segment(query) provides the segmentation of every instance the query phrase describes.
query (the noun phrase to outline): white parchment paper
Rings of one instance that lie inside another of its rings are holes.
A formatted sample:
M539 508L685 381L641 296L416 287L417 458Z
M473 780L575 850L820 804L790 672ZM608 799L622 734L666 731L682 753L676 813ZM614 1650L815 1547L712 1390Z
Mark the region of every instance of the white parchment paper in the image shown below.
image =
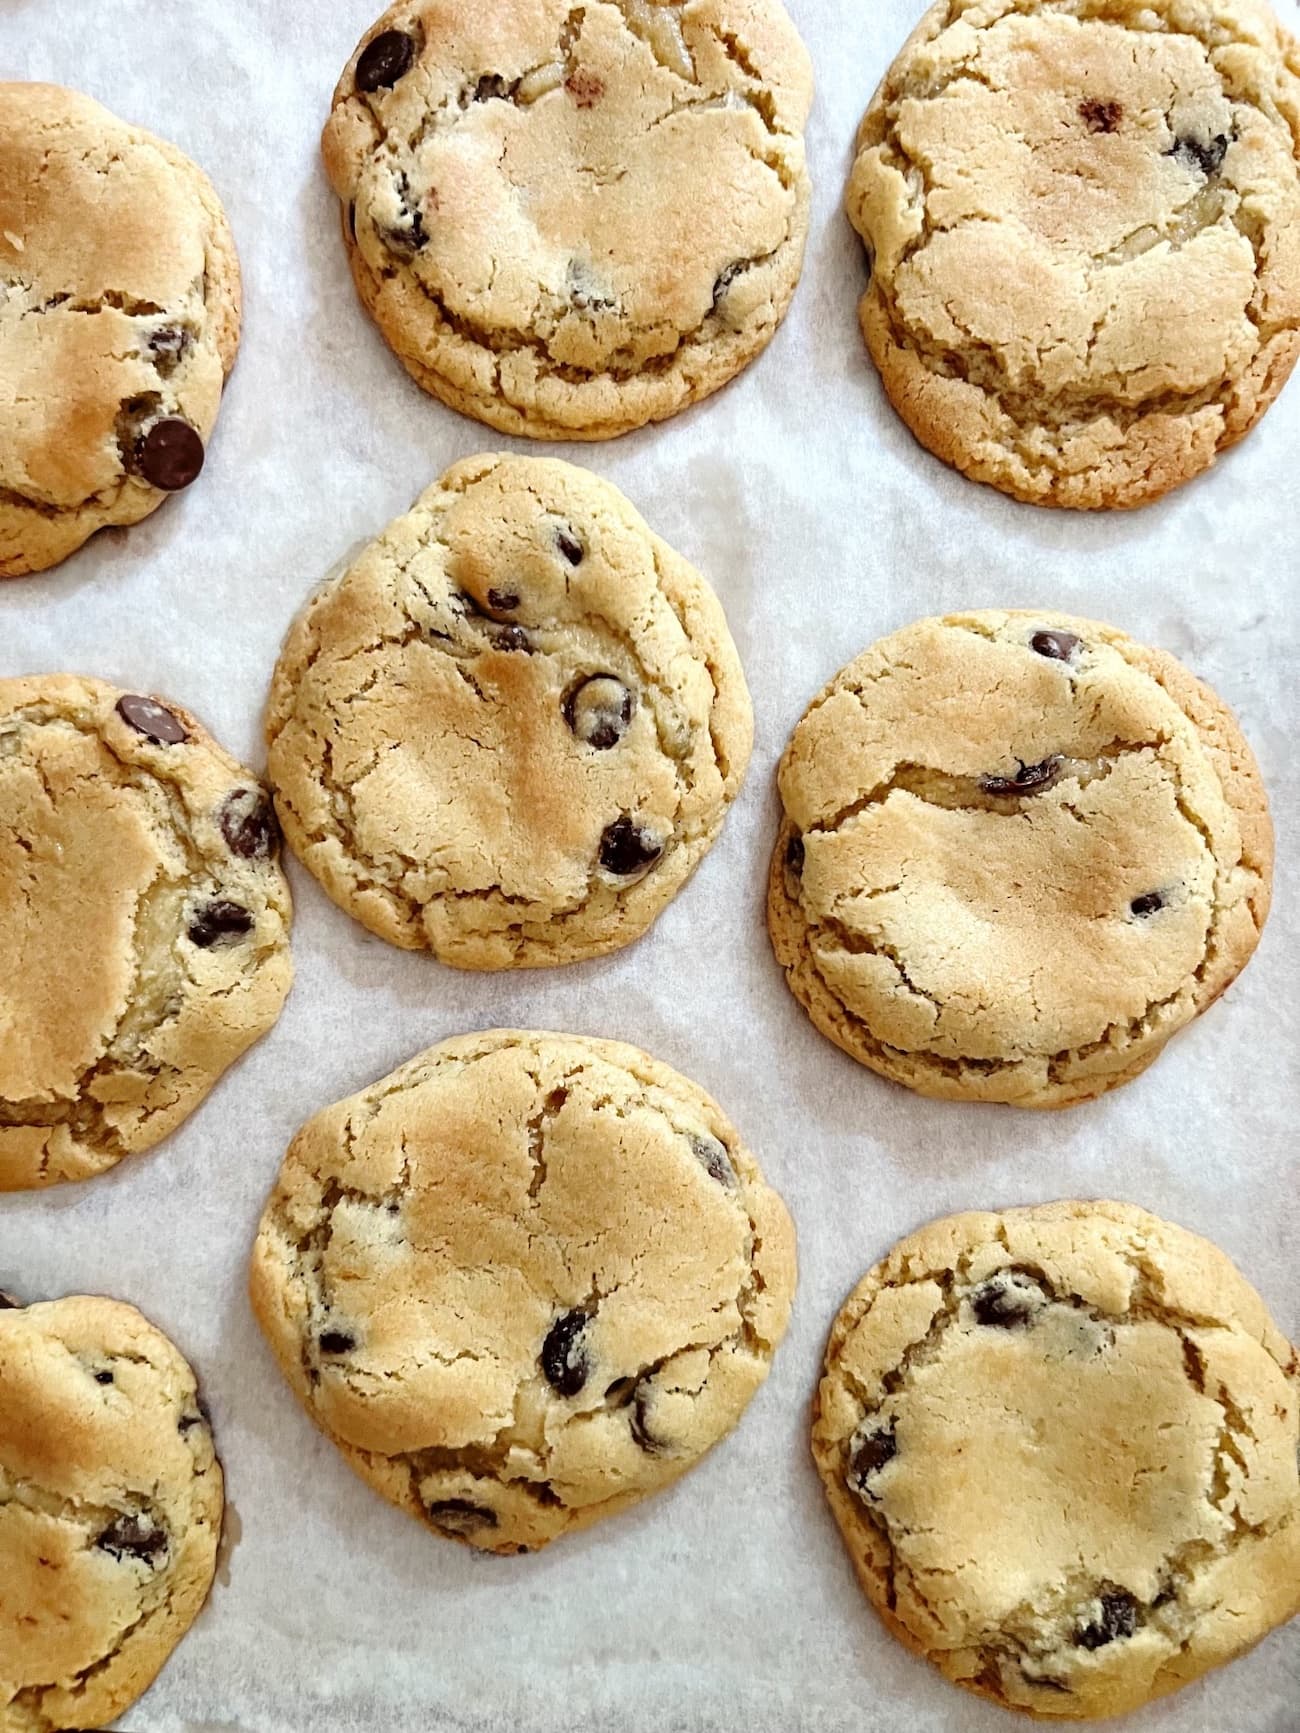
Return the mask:
M228 1552L210 1604L154 1689L121 1723L133 1733L343 1733L343 1729L686 1733L1002 1733L1011 1720L951 1687L887 1636L856 1590L807 1452L807 1408L831 1318L858 1275L920 1221L950 1210L1104 1193L1132 1200L1215 1238L1252 1278L1293 1338L1300 1329L1296 1139L1300 865L1294 735L1300 714L1299 379L1246 443L1203 479L1140 513L1084 517L1021 506L955 475L919 449L886 404L855 325L864 268L839 204L855 126L876 82L921 11L921 0L789 0L816 62L819 91L808 140L817 201L804 280L785 329L749 373L695 412L610 445L560 449L618 484L659 532L706 573L724 600L754 693L758 735L751 775L716 849L643 943L597 964L477 978L392 949L337 911L295 864L297 986L280 1024L166 1145L89 1184L0 1200L0 1283L34 1298L81 1290L128 1297L172 1335L201 1372L229 1482ZM359 1483L295 1405L260 1339L244 1295L246 1249L287 1140L307 1115L452 1032L505 1023L601 1034L637 1043L704 1084L729 1111L790 1203L800 1231L802 1278L787 1344L738 1432L675 1490L530 1559L495 1560L434 1539ZM1132 1086L1058 1116L926 1102L863 1071L819 1037L784 988L763 929L764 875L776 814L772 771L789 731L820 684L874 638L925 612L1002 605L1059 607L1106 619L1183 657L1236 705L1265 768L1280 832L1276 907L1256 960L1227 996ZM56 573L0 584L0 674L75 669L184 701L237 753L261 765L260 709L283 631L306 592L454 460L503 441L427 399L407 378L355 301L316 144L334 81L380 0L0 0L0 75L70 82L180 145L211 173L229 209L247 276L244 344L201 483L137 528L98 539ZM1300 1726L1300 1624L1242 1661L1126 1723L1136 1733L1296 1733Z

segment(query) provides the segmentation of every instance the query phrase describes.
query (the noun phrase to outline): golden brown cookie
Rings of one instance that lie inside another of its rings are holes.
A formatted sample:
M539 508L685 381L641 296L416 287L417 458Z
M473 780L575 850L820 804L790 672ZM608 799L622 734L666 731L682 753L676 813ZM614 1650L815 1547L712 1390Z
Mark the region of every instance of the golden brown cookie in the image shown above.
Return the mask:
M906 1238L858 1284L836 1320L814 1409L813 1454L862 1587L892 1633L965 1688L1041 1719L1093 1719L1129 1711L1238 1656L1300 1609L1300 1363L1252 1288L1213 1244L1127 1204L1070 1202L945 1218Z
M110 1299L78 1296L26 1307L0 1300L0 1733L38 1733L105 1727L148 1688L203 1606L213 1579L223 1514L223 1481L193 1373L174 1345L133 1308Z
M1300 353L1300 49L1263 0L941 0L929 10L887 74L861 125L847 209L874 265L860 313L867 343L893 403L922 444L969 475L1027 501L1083 508L1141 505L1198 473L1253 426L1279 392Z
M41 570L67 557L99 528L135 523L197 478L239 340L240 272L227 220L208 178L174 147L116 118L84 95L49 84L0 83L0 578Z
M34 676L0 682L0 1192L88 1178L162 1139L198 1106L226 1068L275 1022L291 983L289 890L277 863L278 832L269 800L255 777L219 747L188 711L81 676Z
M791 989L819 1029L860 1062L926 1095L1050 1108L1084 1101L1140 1074L1173 1035L1217 999L1251 957L1269 909L1273 834L1256 762L1226 705L1168 654L1143 647L1110 626L1052 613L987 611L922 620L878 642L840 672L797 725L778 772L784 815L769 877L768 928Z
M795 1281L794 1232L785 1208L723 1112L696 1086L632 1047L576 1036L494 1030L445 1042L310 1121L293 1142L262 1221L252 1266L252 1303L288 1382L362 1479L436 1531L496 1553L531 1550L670 1484L733 1428L766 1375L785 1328Z
M810 60L779 0L495 0L491 8L401 0L374 25L341 78L323 140L326 167L343 207L344 237L360 296L412 377L442 401L504 432L553 439L602 439L672 415L727 382L766 346L790 303L800 272L811 201L801 136L811 100Z
M703 578L653 534L616 488L559 461L491 455L459 462L335 580L317 593L290 631L276 671L268 711L269 771L288 842L338 904L389 941L472 970L545 966L603 954L637 939L682 886L715 839L747 768L752 738L750 698L721 608Z

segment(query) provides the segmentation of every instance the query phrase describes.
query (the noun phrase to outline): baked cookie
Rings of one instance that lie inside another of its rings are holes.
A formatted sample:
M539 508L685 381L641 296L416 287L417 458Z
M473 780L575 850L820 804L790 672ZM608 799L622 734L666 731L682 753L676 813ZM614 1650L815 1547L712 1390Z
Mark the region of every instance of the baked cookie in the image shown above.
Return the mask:
M753 719L744 678L718 601L700 575L656 537L614 487L561 462L496 455L458 463L341 576L318 591L290 631L274 677L268 713L269 770L287 840L335 901L381 937L463 968L534 967L592 957L625 945L643 933L711 847L748 764Z
M137 522L197 477L239 341L240 273L228 222L208 178L174 147L115 117L80 93L44 84L0 83L0 578L41 570L67 557L98 529Z
M878 642L839 673L799 722L778 771L784 814L769 878L768 927L792 991L820 1030L860 1062L925 1095L1049 1108L1084 1101L1140 1074L1172 1036L1222 994L1253 953L1268 910L1272 862L1272 828L1255 760L1224 703L1168 654L1143 647L1110 626L1050 613L988 611L922 620Z
M1027 501L1077 508L1140 506L1198 473L1253 426L1280 391L1300 352L1300 49L1262 0L941 0L927 12L883 81L860 128L847 209L875 264L860 311L866 340L892 402L922 444L970 476Z
M1252 1288L1213 1244L1127 1204L1067 1202L1033 1208L952 1216L907 1237L857 1285L834 1324L814 1411L813 1454L862 1587L891 1632L957 1684L1040 1719L1114 1716L1170 1692L1243 1652L1300 1609L1300 1363Z
M148 1688L197 1616L213 1581L223 1510L222 1476L192 1370L171 1342L132 1307L107 1299L79 1296L0 1312L0 1733L37 1733L105 1727Z
M0 681L0 1192L87 1178L165 1137L202 1101L222 1073L277 1018L291 982L289 891L276 861L278 833L270 803L255 778L217 745L188 711L86 677L37 676Z
M784 1206L719 1108L696 1086L632 1047L576 1036L494 1030L445 1042L310 1121L294 1139L262 1221L252 1263L252 1303L284 1374L312 1416L365 1481L437 1532L495 1553L531 1550L668 1485L733 1428L765 1377L786 1325L795 1280L794 1231Z
M802 135L813 91L809 57L779 0L498 0L489 7L402 0L379 19L341 78L322 143L328 174L342 204L344 237L360 297L410 374L441 401L506 433L553 439L603 439L672 415L724 385L767 345L790 303L801 269L811 203Z

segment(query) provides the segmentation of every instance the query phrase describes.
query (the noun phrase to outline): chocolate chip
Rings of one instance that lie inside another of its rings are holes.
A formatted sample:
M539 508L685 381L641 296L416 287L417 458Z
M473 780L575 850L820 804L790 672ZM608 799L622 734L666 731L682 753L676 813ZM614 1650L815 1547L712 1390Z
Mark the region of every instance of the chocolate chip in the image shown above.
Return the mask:
M737 1182L736 1175L726 1148L719 1140L709 1135L691 1135L689 1142L693 1153L716 1182L728 1188L734 1188Z
M488 606L496 611L506 613L517 610L520 605L521 597L517 592L491 588L487 592Z
M153 486L165 491L178 491L191 485L203 468L205 453L202 440L196 429L186 420L173 416L156 421L136 444L133 453L133 467Z
M1229 144L1228 135L1218 134L1207 145L1189 136L1179 136L1172 148L1164 154L1178 158L1186 167L1198 170L1207 177L1216 174L1221 167Z
M271 804L258 790L245 788L234 791L223 803L218 818L219 828L231 852L243 859L271 859L276 854L279 842L279 828Z
M859 1491L866 1491L866 1482L896 1456L898 1448L893 1422L887 1426L871 1429L857 1434L851 1444L849 1467L850 1479Z
M1051 786L1059 777L1063 762L1061 755L1055 755L1033 765L1022 765L1013 777L987 776L980 779L980 787L985 794L1002 798L1012 797L1040 791Z
M472 100L476 102L485 102L495 100L505 100L511 94L511 86L500 74L484 75L479 78L472 94Z
M639 875L650 869L663 855L663 846L651 834L634 823L630 817L623 816L606 827L602 836L599 853L599 864L611 874L626 878Z
M147 347L150 360L158 373L164 377L171 377L193 345L193 336L186 328L178 326L163 326L152 331L147 338Z
M972 1309L978 1324L990 1327L1013 1328L1028 1325L1046 1302L1046 1296L1040 1284L1028 1273L1015 1269L1008 1269L1000 1272L979 1288L971 1297Z
M1161 892L1150 892L1141 895L1132 900L1130 907L1131 913L1135 916L1141 918L1149 916L1161 909L1164 905L1164 898Z
M112 1385L115 1381L114 1374L111 1370L103 1369L94 1373L95 1382L101 1386Z
M426 1514L430 1524L449 1536L465 1536L484 1530L497 1528L499 1519L496 1512L490 1508L462 1499L453 1498L433 1502L426 1507Z
M744 268L741 263L733 263L725 268L715 279L712 295L712 311L717 312L731 285Z
M802 839L799 835L792 835L787 844L785 852L785 865L791 872L797 876L802 872L805 861L805 846Z
M582 563L585 556L585 549L572 530L557 530L556 543L559 551L569 563L575 567Z
M588 1315L580 1310L573 1310L559 1317L550 1328L541 1350L541 1365L548 1382L564 1397L573 1397L583 1389L591 1369L582 1347L581 1339L589 1321Z
M187 931L188 939L199 948L210 948L224 938L241 936L251 931L255 923L252 913L242 906L226 900L215 900L198 911L190 921Z
M595 750L609 750L623 738L634 714L635 700L633 693L613 675L590 676L569 693L563 704L564 718L577 738Z
M410 182L405 172L398 176L396 185L398 199L402 209L402 220L396 225L377 227L376 233L390 251L406 256L412 256L426 245L429 238L421 209L412 200Z
M651 1455L659 1454L667 1448L664 1441L654 1435L649 1424L649 1413L653 1392L653 1385L649 1379L643 1379L636 1387L632 1402L632 1409L629 1425L634 1440L642 1450Z
M1102 1592L1099 1598L1101 1611L1099 1617L1079 1626L1074 1637L1075 1644L1091 1651L1107 1645L1116 1639L1132 1637L1137 1627L1138 1601L1124 1589Z
M518 652L531 653L533 646L527 632L519 625L504 625L496 628L490 635L492 642L497 649L507 652Z
M1113 133L1119 125L1123 114L1122 104L1112 100L1102 101L1095 99L1086 99L1078 105L1078 113L1092 133Z
M399 30L390 30L382 33L367 44L358 61L355 76L356 89L368 94L392 87L409 69L415 57L415 43L411 36Z
M188 732L175 714L151 697L134 694L125 694L117 701L116 711L125 722L154 745L174 745L186 742L189 738Z
M356 1348L357 1340L352 1333L338 1329L327 1329L321 1333L318 1339L318 1347L323 1354L334 1356L345 1354Z
M168 1542L166 1532L148 1517L136 1515L123 1515L118 1517L99 1536L95 1543L97 1547L120 1559L128 1557L153 1565L167 1552Z
M1034 652L1046 658L1064 661L1069 661L1082 640L1072 633L1056 630L1040 630L1031 637L1030 646Z

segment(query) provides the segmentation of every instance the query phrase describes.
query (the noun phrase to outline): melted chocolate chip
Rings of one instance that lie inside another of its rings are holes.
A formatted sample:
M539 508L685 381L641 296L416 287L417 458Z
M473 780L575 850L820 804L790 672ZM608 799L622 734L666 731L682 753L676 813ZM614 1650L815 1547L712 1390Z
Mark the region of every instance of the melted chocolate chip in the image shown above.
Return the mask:
M1102 101L1095 99L1086 99L1078 105L1078 113L1092 133L1114 133L1119 125L1123 115L1122 104L1113 100Z
M338 1329L327 1329L321 1333L318 1339L318 1345L321 1352L326 1355L337 1356L350 1352L357 1347L357 1339L352 1333Z
M397 179L397 191L402 210L402 220L395 225L378 227L376 232L389 250L400 255L412 256L426 245L429 238L421 209L412 201L409 177L403 172Z
M971 1299L972 1309L978 1324L989 1327L1014 1328L1028 1325L1045 1303L1046 1297L1040 1284L1026 1272L1007 1268L977 1289Z
M112 1385L115 1381L114 1374L111 1370L103 1369L94 1373L95 1382L102 1386Z
M193 345L193 337L186 328L178 326L163 326L150 333L147 340L148 355L156 371L163 377L171 377Z
M695 1134L690 1137L691 1150L713 1180L727 1188L734 1188L737 1182L735 1172L725 1146L715 1136Z
M563 704L564 718L577 738L595 750L609 750L623 738L634 714L635 700L633 693L612 675L596 675L587 679L569 693Z
M1131 912L1135 917L1143 918L1152 915L1164 906L1164 898L1161 892L1151 892L1140 895L1131 901L1130 908Z
M585 549L572 530L561 529L556 533L556 544L559 551L568 562L575 567L582 563L585 556Z
M1051 786L1059 777L1063 761L1059 754L1032 765L1022 765L1013 777L987 776L981 778L980 787L984 793L996 797L1007 798L1041 791Z
M644 1379L636 1386L629 1424L633 1439L642 1450L651 1455L661 1454L666 1447L663 1441L655 1436L649 1425L649 1411L653 1390L649 1379Z
M1082 640L1072 633L1056 630L1041 630L1031 637L1030 646L1033 651L1043 657L1063 661L1069 661Z
M498 612L506 613L516 611L520 605L521 597L517 592L491 588L487 592L488 606Z
M148 1517L135 1515L118 1516L99 1536L95 1543L97 1547L120 1559L129 1557L153 1566L166 1554L168 1547L167 1535L164 1530Z
M793 835L788 841L785 852L785 865L791 872L797 876L802 872L805 860L805 846L802 839L799 835Z
M432 1502L426 1508L426 1514L430 1523L442 1532L451 1536L466 1536L480 1531L497 1528L499 1519L496 1511L464 1499L454 1498Z
M852 1443L849 1466L850 1476L859 1489L865 1490L866 1481L896 1457L898 1448L892 1421L888 1426L867 1432Z
M391 87L409 70L415 56L415 43L411 36L399 30L390 30L382 33L367 44L358 61L355 76L356 89L367 94Z
M245 908L227 900L215 900L197 911L187 927L187 935L190 941L199 948L210 948L226 937L233 938L247 934L254 926L254 916Z
M599 853L599 864L611 874L626 878L639 875L650 869L662 856L664 847L649 833L633 822L631 818L623 816L606 827L602 836Z
M232 853L243 859L269 859L274 857L279 843L279 827L269 801L256 789L238 789L227 797L220 810L218 822L222 835Z
M155 745L174 745L186 742L190 738L181 721L169 710L153 698L135 694L126 694L119 699L116 708L118 715L134 730Z
M153 486L164 491L178 491L191 485L203 468L205 453L203 442L197 431L187 420L172 416L155 421L136 443L131 456L132 467Z
M1189 136L1180 136L1166 154L1176 158L1189 168L1197 170L1208 178L1218 172L1222 165L1229 143L1228 135L1219 134L1205 144Z
M733 263L725 268L716 278L713 287L711 311L717 312L731 285L743 269L741 263Z
M1074 1636L1075 1645L1093 1651L1118 1639L1131 1637L1137 1629L1138 1601L1125 1590L1115 1590L1102 1593L1099 1598L1101 1611L1099 1617L1080 1626Z
M548 1382L562 1396L573 1397L583 1389L591 1369L582 1347L581 1339L589 1321L588 1315L579 1309L562 1315L552 1325L545 1339L541 1353L541 1365Z

